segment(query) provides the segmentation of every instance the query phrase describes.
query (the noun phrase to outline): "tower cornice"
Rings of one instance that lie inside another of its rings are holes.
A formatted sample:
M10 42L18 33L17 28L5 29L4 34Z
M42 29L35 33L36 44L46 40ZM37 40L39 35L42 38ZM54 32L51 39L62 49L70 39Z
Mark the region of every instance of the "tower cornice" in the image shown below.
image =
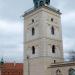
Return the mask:
M55 8L51 6L41 6L37 8L32 8L26 11L25 12L23 16L24 17L35 11L40 10L38 9L44 8L54 12L60 15L62 14L59 9Z

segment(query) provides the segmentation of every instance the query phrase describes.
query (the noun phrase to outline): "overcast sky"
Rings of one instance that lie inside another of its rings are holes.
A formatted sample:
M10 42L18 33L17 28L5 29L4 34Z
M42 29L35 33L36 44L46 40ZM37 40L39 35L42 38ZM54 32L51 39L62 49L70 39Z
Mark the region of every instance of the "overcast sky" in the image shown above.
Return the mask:
M0 57L3 57L7 59L5 60L11 60L16 61L17 59L17 61L21 60L22 62L23 56L23 18L21 17L25 11L33 7L33 0L0 0ZM74 46L75 48L75 0L51 0L51 5L59 9L60 9L60 10L62 13L61 21L62 23L63 39L63 41L64 51L75 50Z

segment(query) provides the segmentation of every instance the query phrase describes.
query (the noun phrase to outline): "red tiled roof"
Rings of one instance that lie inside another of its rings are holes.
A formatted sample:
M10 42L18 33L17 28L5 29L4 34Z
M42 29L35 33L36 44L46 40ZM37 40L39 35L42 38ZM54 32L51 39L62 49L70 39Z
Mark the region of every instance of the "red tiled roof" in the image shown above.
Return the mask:
M1 75L19 75L23 75L23 63L5 63L1 65L0 64L1 70ZM8 73L9 73L10 74L8 74Z
M6 69L15 69L13 68L18 69L23 69L23 64L21 63L6 63L1 66L4 67Z

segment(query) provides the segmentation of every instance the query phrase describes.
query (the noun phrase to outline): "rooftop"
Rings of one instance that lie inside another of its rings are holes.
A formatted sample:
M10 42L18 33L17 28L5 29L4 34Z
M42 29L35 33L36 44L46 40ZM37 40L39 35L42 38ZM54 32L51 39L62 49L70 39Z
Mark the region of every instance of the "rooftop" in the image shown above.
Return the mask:
M32 8L24 12L24 13L23 17L29 14L34 11L36 11L36 10L41 8L45 8L54 12L55 12L60 15L61 13L59 9L55 8L52 6L48 6L44 5L46 6L41 6L37 8Z

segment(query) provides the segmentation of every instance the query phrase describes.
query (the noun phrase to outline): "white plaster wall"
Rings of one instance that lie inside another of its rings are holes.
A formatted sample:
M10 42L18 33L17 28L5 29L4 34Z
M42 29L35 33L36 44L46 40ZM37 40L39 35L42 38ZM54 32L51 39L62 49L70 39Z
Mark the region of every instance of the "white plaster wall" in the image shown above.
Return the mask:
M28 52L31 57L36 57L36 56L52 56L52 57L60 57L63 58L61 55L63 55L63 49L62 49L63 47L61 46L61 48L60 48L60 45L62 45L62 38L61 37L62 37L62 34L61 34L62 32L61 32L61 26L60 25L62 25L60 24L61 23L60 20L61 19L59 15L54 12L48 10L43 8L42 8L28 15L25 17L25 37L26 38L25 41L28 45L29 46L29 44L31 44L31 46L30 47L27 47L27 49L25 48L26 50L30 51ZM40 45L38 47L36 47L36 54L35 55L32 55L31 48L34 45L35 46L35 43L37 43L37 45ZM54 54L52 53L52 49L51 48L52 45L56 45L56 53L55 53ZM54 26L54 29L55 29L55 34L53 35L51 34L51 26ZM33 26L35 28L35 35L34 36L32 36L32 31L31 31ZM53 18L54 19L53 22L51 22L51 18ZM41 42L39 42L37 43L37 41L40 39ZM32 19L34 19L34 23L32 23ZM33 42L35 41L35 43L32 45ZM47 39L50 39L47 41ZM53 42L52 40L54 40ZM32 42L30 43L30 42ZM49 44L51 44L49 45ZM61 41L61 42L60 41ZM62 51L61 50L62 50Z
M46 47L45 47L45 51L44 51L46 56L51 56L51 57L54 57L57 58L56 60L58 60L57 62L60 61L61 62L61 59L63 60L63 46L62 46L62 38L61 37L62 37L62 32L61 32L61 20L60 19L62 19L60 18L60 15L58 15L55 13L51 11L48 11L49 10L43 9L42 14L43 14L42 19L43 20L43 35L44 35L46 41L45 41L45 45ZM56 46L56 53L52 53L52 45L55 45ZM54 29L55 29L55 34L53 35L51 34L51 26L54 26ZM51 22L51 18L53 18L54 20L53 22ZM49 44L51 44L49 45ZM60 59L60 58L62 58ZM59 59L59 60L58 59Z
M60 19L60 16L54 12L51 11L45 8L40 8L40 9L33 12L26 16L25 15L24 22L25 23L24 27L25 25L24 30L24 41L25 39L24 44L24 58L26 59L27 54L32 60L32 62L30 59L30 66L31 64L30 68L31 72L30 70L31 75L39 75L37 74L42 75L46 75L47 67L52 63L54 63L54 60L58 60L56 61L61 62L61 60L56 57L60 57L62 58L64 57L60 55L63 55L62 42L61 34L59 33L61 29L60 28L60 21L59 23ZM51 48L51 44L52 45L55 44L56 46L56 54L52 54ZM55 29L55 35L53 36L50 31L51 25L53 25ZM35 46L36 50L35 48L36 51L34 52L36 52L34 56L31 51L32 46ZM31 28L34 27L35 29L35 34L33 37L31 34ZM50 21L51 16L53 19L54 17L54 21L52 24ZM32 19L34 19L34 23L32 23ZM23 68L26 69L26 72L28 68L26 67ZM24 62L24 65L25 63L27 67L27 65L26 63L28 62ZM24 75L28 75L27 73L25 74L24 72ZM50 26L48 25L49 23L50 25ZM42 57L41 59L39 58ZM61 49L60 47L61 45Z

